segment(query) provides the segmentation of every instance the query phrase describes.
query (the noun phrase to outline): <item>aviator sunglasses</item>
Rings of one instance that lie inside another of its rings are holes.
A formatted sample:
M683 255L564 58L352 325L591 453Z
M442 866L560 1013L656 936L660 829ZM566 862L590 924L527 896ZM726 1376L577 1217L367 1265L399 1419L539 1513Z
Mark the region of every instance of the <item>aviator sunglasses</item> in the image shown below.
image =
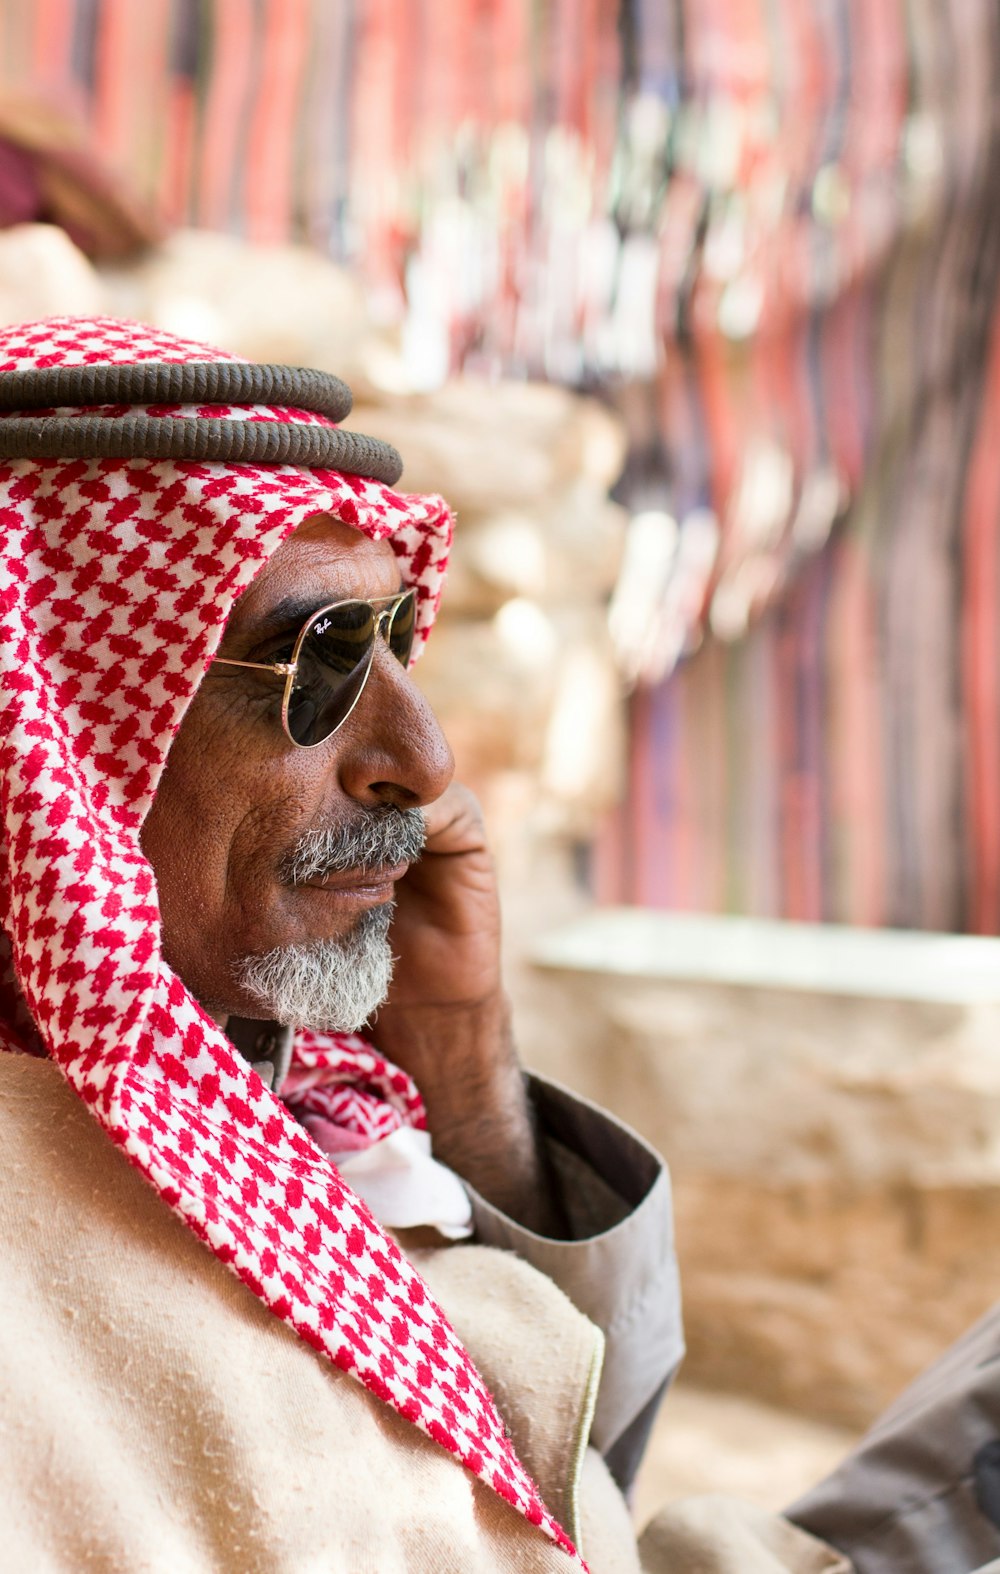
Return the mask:
M343 600L320 608L307 619L295 639L290 660L265 663L216 658L217 664L270 672L285 679L281 716L284 732L297 748L312 748L326 741L350 716L363 691L373 664L377 636L383 636L392 654L404 667L408 667L414 641L416 594L412 588L389 597L373 600Z

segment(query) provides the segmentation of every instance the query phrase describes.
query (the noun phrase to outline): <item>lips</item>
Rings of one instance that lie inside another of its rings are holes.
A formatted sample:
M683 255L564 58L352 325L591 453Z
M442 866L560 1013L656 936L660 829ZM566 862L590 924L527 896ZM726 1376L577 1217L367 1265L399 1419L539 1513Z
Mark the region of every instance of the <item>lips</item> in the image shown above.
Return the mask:
M384 892L404 876L410 866L407 860L392 866L385 866L375 869L331 872L304 882L305 887L336 893L365 895Z

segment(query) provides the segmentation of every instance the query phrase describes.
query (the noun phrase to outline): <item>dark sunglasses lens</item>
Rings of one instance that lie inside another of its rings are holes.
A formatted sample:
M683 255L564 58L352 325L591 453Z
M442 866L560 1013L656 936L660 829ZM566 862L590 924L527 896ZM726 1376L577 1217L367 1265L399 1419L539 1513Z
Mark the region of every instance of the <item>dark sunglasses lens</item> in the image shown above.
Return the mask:
M388 642L391 652L405 668L409 665L414 640L416 619L416 594L411 590L400 602L395 612L388 635Z
M364 686L373 653L375 624L370 606L363 602L349 602L321 614L308 629L299 651L296 679L288 704L287 723L290 738L301 747L311 747L325 740L346 718Z

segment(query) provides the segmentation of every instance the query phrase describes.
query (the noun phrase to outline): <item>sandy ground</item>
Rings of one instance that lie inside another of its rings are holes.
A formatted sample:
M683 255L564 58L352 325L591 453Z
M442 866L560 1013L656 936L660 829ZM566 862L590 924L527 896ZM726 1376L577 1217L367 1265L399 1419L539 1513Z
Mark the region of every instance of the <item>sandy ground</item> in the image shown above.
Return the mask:
M637 1484L634 1515L640 1527L666 1501L703 1492L730 1493L770 1509L781 1509L830 1470L857 1439L853 1434L737 1396L711 1392L678 1384L663 1404Z

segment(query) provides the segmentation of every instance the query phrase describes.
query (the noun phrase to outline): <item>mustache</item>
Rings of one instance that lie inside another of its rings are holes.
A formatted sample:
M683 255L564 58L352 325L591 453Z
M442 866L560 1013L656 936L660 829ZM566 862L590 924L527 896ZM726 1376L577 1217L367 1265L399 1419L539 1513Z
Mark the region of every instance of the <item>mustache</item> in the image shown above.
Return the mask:
M282 858L278 873L286 884L297 885L327 874L355 872L372 872L404 862L415 862L422 854L426 838L426 826L422 811L416 808L404 809L387 806L364 811L357 819L336 826L312 829L304 833Z

